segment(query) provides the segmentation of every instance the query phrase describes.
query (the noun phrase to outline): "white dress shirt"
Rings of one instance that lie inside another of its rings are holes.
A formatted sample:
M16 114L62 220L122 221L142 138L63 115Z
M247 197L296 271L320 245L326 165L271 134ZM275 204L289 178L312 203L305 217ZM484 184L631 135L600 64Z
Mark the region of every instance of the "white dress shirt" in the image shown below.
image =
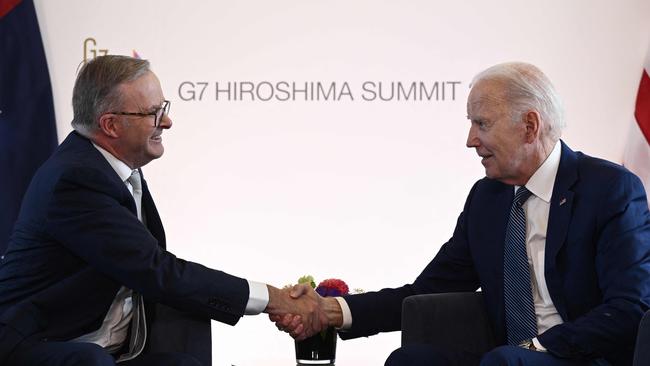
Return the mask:
M559 140L547 158L525 185L532 194L522 207L526 215L526 239L528 262L531 269L531 280L533 296L537 320L538 334L542 334L553 326L564 323L553 303L548 290L544 274L545 250L550 203L561 155L561 145ZM545 349L536 338L532 340L538 349Z
M72 340L72 342L86 342L96 344L106 349L109 353L113 353L119 350L125 342L128 331L128 327L133 316L132 295L132 290L122 286L119 290L114 299L100 328L95 331ZM269 299L268 290L265 284L252 281L247 281L249 286L249 297L245 311L245 315L253 315L261 313L267 306ZM126 164L101 147L93 143L93 145L102 155L131 192L133 195L133 188L127 180L131 175L133 170Z
M523 206L527 221L526 240L528 262L531 269L531 281L535 308L537 320L538 334L541 334L550 328L563 322L553 303L547 288L544 271L545 255L545 248L550 205L555 179L559 166L561 154L561 145L558 140L550 154L525 185L532 194ZM346 301L342 297L337 297L343 313L343 324L340 329L345 330L350 328L352 324L352 317L350 309ZM538 349L545 350L536 337L533 341ZM520 187L514 186L515 191Z

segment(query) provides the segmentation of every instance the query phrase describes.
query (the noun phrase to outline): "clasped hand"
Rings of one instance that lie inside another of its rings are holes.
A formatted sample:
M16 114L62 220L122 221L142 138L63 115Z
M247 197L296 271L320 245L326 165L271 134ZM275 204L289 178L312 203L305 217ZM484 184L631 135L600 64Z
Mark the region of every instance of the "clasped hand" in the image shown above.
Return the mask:
M280 290L269 286L269 304L266 311L269 315L269 319L276 324L279 330L284 331L288 333L297 340L303 340L317 333L331 325L330 320L325 310L325 299L319 295L307 284L301 284Z

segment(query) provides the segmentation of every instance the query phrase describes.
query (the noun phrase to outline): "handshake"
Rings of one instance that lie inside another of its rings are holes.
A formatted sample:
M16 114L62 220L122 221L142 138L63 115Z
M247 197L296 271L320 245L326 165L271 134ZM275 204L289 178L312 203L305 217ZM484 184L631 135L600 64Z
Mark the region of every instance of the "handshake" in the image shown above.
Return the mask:
M272 286L268 286L269 294L269 302L264 312L269 313L269 319L276 324L277 328L288 333L297 340L303 340L331 326L340 327L343 322L342 310L337 300L332 297L321 297L308 283L304 283L280 290Z

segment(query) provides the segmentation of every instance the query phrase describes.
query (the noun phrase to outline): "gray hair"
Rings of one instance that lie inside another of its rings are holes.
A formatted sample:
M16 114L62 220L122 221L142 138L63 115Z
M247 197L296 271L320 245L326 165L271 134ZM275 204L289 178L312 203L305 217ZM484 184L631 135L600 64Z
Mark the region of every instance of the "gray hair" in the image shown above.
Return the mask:
M135 80L150 70L150 65L148 61L125 56L114 55L98 56L83 65L79 71L74 87L72 102L74 117L72 123L72 127L84 136L90 137L99 127L97 122L100 116L113 108L117 108L122 102L119 86L123 83Z
M548 125L547 136L555 142L560 138L562 130L566 125L564 119L564 112L562 102L553 85L545 74L538 68L531 64L520 62L510 62L493 66L477 74L472 81L471 86L482 80L492 80L503 83L505 98L510 104L512 120L519 121L522 114L534 109Z

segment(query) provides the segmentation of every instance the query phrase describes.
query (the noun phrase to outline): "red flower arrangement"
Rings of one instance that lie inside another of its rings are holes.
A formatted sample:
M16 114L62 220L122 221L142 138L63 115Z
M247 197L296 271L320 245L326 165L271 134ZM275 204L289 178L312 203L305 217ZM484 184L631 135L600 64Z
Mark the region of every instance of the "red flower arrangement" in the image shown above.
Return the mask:
M318 284L315 290L318 294L324 297L340 296L349 295L349 288L347 284L343 280L337 279L327 279Z
M321 282L316 286L314 279L311 275L307 275L302 277L298 281L298 283L309 283L315 290L319 295L324 297L343 296L349 294L349 287L343 280L339 279L326 279Z

